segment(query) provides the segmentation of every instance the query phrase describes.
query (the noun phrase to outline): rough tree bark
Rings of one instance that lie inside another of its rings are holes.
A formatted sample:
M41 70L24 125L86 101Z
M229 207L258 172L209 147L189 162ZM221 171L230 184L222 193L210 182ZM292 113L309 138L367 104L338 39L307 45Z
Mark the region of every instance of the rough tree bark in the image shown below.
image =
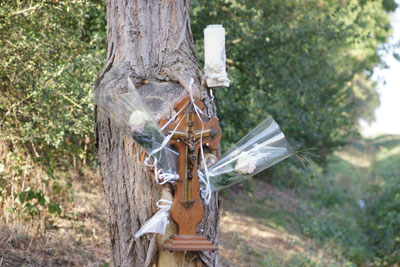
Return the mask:
M118 93L124 92L128 76L132 79L156 120L171 116L173 103L185 96L190 79L195 78L194 93L206 103L206 112L215 116L215 107L206 90L201 87L201 73L194 47L190 25L188 0L107 0L107 63L95 86L95 92L101 90L114 90ZM218 266L217 252L193 253L184 254L178 251L171 254L159 251L157 243L162 242L162 238L149 233L136 240L133 235L156 211L155 204L161 195L168 198L168 192L155 183L151 170L143 165L140 161L143 149L126 136L100 111L96 108L95 126L100 164L106 200L109 211L109 230L111 241L111 261L113 266L195 266ZM217 244L220 198L215 193L209 206L204 206L205 213L203 221L198 225L198 231ZM176 226L170 223L169 232L176 230Z

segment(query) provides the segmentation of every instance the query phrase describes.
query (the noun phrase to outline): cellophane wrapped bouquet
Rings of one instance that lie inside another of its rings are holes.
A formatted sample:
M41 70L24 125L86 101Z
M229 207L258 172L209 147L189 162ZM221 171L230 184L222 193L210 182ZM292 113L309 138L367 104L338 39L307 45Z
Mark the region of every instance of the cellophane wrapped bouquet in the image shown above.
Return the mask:
M294 154L294 148L289 144L279 126L270 115L265 120L245 136L233 147L223 155L219 161L218 161L208 169L208 175L210 183L211 191L217 191L242 181L250 177L281 161ZM202 175L205 176L204 172Z
M154 157L153 159L162 170L167 173L176 173L177 161L177 153L167 146L162 146L166 139L160 128L152 118L135 87L128 77L127 82L127 90L123 93L117 93L111 88L105 88L100 92L95 92L95 102L110 119L126 134L130 136L145 149L148 154Z

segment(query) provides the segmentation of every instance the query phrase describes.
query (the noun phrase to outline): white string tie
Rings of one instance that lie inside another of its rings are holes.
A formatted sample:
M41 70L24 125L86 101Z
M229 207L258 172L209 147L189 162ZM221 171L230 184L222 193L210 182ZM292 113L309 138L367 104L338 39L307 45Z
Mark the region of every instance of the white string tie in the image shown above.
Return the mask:
M172 204L172 201L165 199L161 199L157 201L156 206L161 209L164 208L168 208L169 210ZM163 205L162 203L161 205L162 202L167 203Z
M155 180L161 185L162 185L168 182L174 182L174 181L179 179L179 175L178 174L170 173L162 173L162 170L159 170L158 173L158 180ZM161 182L159 181L160 179L161 181Z
M157 153L167 146L167 145L179 126L182 121L184 117L185 116L183 116L174 129L164 140L161 145L161 146L155 149L151 152L149 154L146 158L144 162L145 165L149 167L154 167L155 180L157 184L163 185L167 182L172 182L178 179L179 179L179 175L175 173L162 173L163 171L162 169L158 170L157 165L158 159L152 155ZM174 121L177 116L186 106L186 105L176 113L161 129L162 130L173 121ZM153 158L153 163L150 163L150 160L152 156ZM160 179L166 179L161 182L160 183Z
M205 116L210 117L201 110L195 103L194 97L193 96L192 87L194 80L195 79L191 78L188 89L191 101L191 102L198 117L201 122L202 128L201 134L200 137L200 150L204 169L205 173L205 179L203 175L204 174L198 175L199 181L203 182L206 186L204 190L201 190L201 195L205 201L206 204L208 205L211 199L211 188L210 181L208 173L208 170L205 159L204 154L202 142L203 133L204 129L204 124L202 119L200 115L201 114ZM197 174L201 173L199 170Z
M163 131L171 122L175 120L178 115L185 109L188 104L188 103L184 105L176 114L171 117L171 118L166 124L162 126L161 131Z

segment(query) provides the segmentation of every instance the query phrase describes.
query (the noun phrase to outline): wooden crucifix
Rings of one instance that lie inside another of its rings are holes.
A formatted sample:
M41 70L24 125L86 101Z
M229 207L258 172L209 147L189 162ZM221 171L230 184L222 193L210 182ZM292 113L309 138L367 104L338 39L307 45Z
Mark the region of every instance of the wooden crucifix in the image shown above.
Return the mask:
M218 149L221 136L221 131L216 117L212 117L207 121L205 117L202 122L196 113L188 95L173 106L176 111L183 109L178 115L174 122L170 123L166 130L171 134L176 127L175 132L170 140L170 144L172 148L176 149L179 154L178 159L178 171L179 179L174 182L174 194L173 203L170 210L170 214L172 218L178 225L178 234L172 236L161 245L161 248L172 251L190 251L217 250L217 247L204 237L196 234L196 227L203 217L203 208L201 204L199 191L200 185L198 178L198 167L201 157L199 154L200 146L206 146L212 151ZM200 99L195 96L194 101L198 108L203 109L204 105ZM159 124L164 125L168 120L163 118Z

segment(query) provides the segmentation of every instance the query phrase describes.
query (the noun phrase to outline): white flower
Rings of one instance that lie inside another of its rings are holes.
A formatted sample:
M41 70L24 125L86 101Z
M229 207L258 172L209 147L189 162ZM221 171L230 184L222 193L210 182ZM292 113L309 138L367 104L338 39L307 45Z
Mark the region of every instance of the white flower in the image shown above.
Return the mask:
M248 175L254 173L257 167L257 162L255 158L251 156L246 152L241 152L238 157L236 164L234 168L235 172L242 174Z
M138 110L136 110L130 115L129 122L128 122L132 132L137 133L143 133L146 122L146 121L150 120L150 118L146 112Z

